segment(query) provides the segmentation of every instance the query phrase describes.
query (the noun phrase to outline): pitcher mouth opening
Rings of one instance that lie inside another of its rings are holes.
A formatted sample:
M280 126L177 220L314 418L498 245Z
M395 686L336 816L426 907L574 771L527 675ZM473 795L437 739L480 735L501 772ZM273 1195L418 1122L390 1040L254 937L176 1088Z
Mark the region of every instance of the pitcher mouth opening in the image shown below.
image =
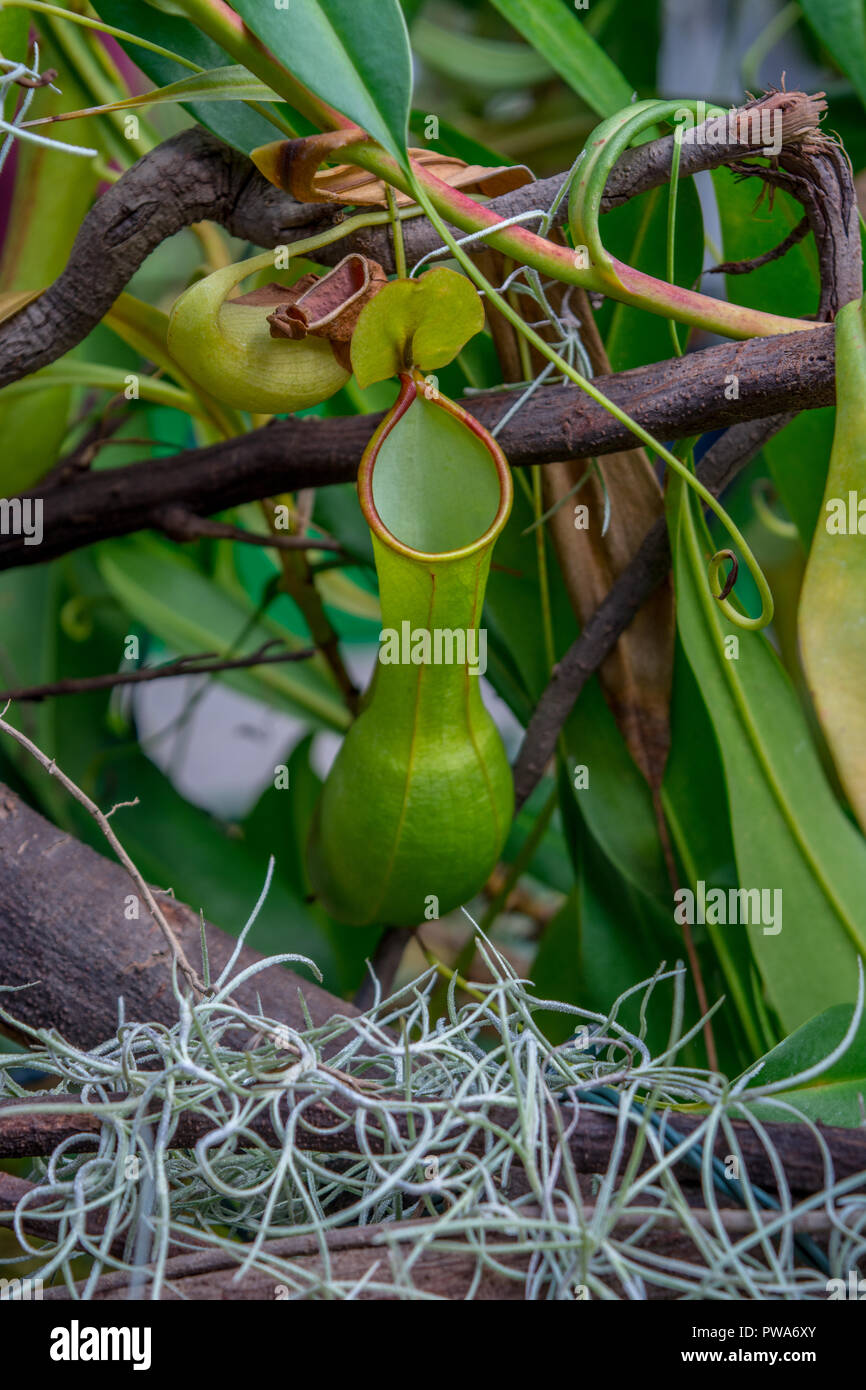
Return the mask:
M362 510L372 532L390 549L425 563L465 558L492 545L504 526L512 505L513 487L509 466L502 450L482 426L460 406L443 396L428 397L423 389L424 379L416 372L401 375L401 389L397 401L368 444L359 467L358 490ZM466 478L448 461L437 468L437 460L420 460L413 471L388 448L412 407L442 412L457 428L469 431L478 450L483 450L488 468L486 479L475 474L473 496L453 492ZM406 497L411 503L411 514L401 512L399 488L386 495L384 487L377 487L376 466L381 460L393 481L405 470ZM461 533L472 530L472 514L478 519L478 532L465 540ZM439 548L428 543L439 531L445 543ZM448 544L445 538L450 531L456 535L457 543ZM424 486L432 488L425 507Z

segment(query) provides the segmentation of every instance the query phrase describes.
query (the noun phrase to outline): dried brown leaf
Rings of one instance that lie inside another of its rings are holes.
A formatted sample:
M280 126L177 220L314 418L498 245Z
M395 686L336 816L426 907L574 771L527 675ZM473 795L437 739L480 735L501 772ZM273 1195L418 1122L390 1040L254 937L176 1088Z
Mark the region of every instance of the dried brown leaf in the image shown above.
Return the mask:
M253 151L251 158L267 179L302 202L351 204L359 206L387 206L386 183L351 163L319 168L341 148L358 142L358 131L335 131L298 140L272 142ZM409 152L414 163L453 187L492 197L511 191L532 181L532 172L524 166L498 166L489 168L478 165L468 165L460 159L429 149L412 148ZM398 206L410 206L414 201L410 196L394 190Z
M352 252L323 277L309 272L288 288L274 282L226 302L228 306L251 305L273 310L267 316L271 337L299 340L309 335L328 339L338 361L350 371L349 344L360 313L369 300L388 282L380 263Z

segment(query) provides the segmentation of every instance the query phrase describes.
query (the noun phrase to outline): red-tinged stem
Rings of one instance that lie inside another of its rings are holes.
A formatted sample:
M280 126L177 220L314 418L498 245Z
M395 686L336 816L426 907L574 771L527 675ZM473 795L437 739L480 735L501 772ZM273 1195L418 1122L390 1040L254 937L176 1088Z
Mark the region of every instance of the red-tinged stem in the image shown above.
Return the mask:
M601 288L613 298L651 312L675 318L678 322L707 329L735 339L744 339L809 330L814 325L806 320L777 315L718 300L659 280L610 257L619 284L607 280Z
M580 265L571 249L557 245L521 226L511 226L484 238L487 244L515 260L563 282L598 291L654 313L736 339L766 336L810 329L810 323L753 310L676 287L612 261L616 276L600 267ZM322 130L353 129L355 124L305 88L257 39L224 0L180 0L183 10L198 27ZM416 178L424 186L438 212L467 234L495 227L504 219L420 167L413 166ZM341 155L411 196L412 190L405 173L391 156L367 138L342 150Z
M579 264L572 249L554 243L521 226L511 226L485 237L485 244L560 281L600 292L641 309L735 339L745 339L808 330L815 325L807 321L773 314L722 301L661 281L611 258L612 271ZM460 229L469 233L498 226L505 219L413 162L414 175L424 187L440 214ZM341 148L341 157L364 168L411 195L413 189L394 159L372 141L365 140Z
M754 310L668 284L611 258L615 279L601 273L598 267L580 268L571 249L557 245L523 227L513 226L485 238L485 243L515 259L564 282L599 291L653 313L737 339L744 339L807 330L813 326L807 321ZM496 225L503 219L419 166L413 165L417 179L425 186L440 213L467 233ZM368 168L389 158L376 146L355 146L351 157ZM388 178L396 181L400 172L391 160Z

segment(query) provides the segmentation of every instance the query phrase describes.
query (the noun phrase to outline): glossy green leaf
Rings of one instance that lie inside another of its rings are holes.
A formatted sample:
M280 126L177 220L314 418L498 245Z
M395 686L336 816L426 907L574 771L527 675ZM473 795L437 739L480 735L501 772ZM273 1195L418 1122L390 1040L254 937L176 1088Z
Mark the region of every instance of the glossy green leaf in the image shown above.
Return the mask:
M831 53L841 69L849 76L862 101L866 104L866 11L862 0L800 0L802 9L808 22Z
M866 948L866 843L835 801L813 747L801 708L773 649L762 634L741 630L734 633L709 590L705 563L712 544L683 484L671 479L669 493L680 636L716 732L726 780L740 889L767 892L767 916L756 922L755 903L745 912L750 923L724 927L728 933L748 936L769 1000L789 1030L826 1007L853 999L856 989L856 956ZM738 656L726 655L726 640L733 634L738 640ZM781 917L776 911L775 890L781 891Z
M431 69L447 77L470 85L474 89L502 90L529 86L550 78L553 72L552 65L542 53L524 45L465 33L451 27L445 28L422 15L412 26L411 36L413 51Z
M236 0L235 8L252 31L302 84L378 139L403 165L406 161L407 129L412 87L411 57L405 21L398 0L291 0L286 9L252 0Z
M493 0L495 7L532 46L540 53L579 96L600 116L607 117L630 103L633 93L632 86L581 24L576 14L568 9L560 0Z
M238 595L225 592L171 545L145 535L100 544L97 554L99 568L106 585L128 613L179 655L210 651L226 657L250 654L267 642L279 638L292 648L306 645L266 616L256 619L253 608ZM261 666L220 675L228 684L291 714L305 714L317 725L343 730L349 719L322 662L318 660Z
M796 1076L817 1066L841 1044L851 1024L854 1008L846 1003L829 1008L804 1024L764 1057L761 1069L752 1082L754 1088L791 1079L794 1084L775 1093L773 1099L787 1102L812 1121L826 1125L862 1127L866 1099L866 1019L862 1019L844 1054L819 1074L800 1084L796 1084ZM770 1120L795 1121L797 1117L767 1101L754 1101L751 1107L759 1117ZM741 1094L744 1101L749 1103L749 1087Z
M863 538L866 533L866 326L861 302L851 302L840 308L835 321L837 399L835 430L824 500L824 512L816 528L802 589L799 614L800 648L812 698L840 778L861 826L866 828L866 625L863 606L866 593L866 555Z
M484 309L476 289L466 277L445 267L437 267L414 279L395 280L386 285L363 309L352 338L351 357L355 377L362 388L396 375L413 365L424 372L447 366L471 337L484 327Z
M94 9L106 22L158 43L204 70L212 70L231 64L231 56L193 24L179 16L158 11L142 0L95 0ZM274 126L263 115L237 103L198 102L191 100L184 103L185 109L207 129L245 153L274 138ZM121 45L128 56L155 85L162 87L188 75L187 70L167 57L121 41ZM274 109L284 115L285 109L282 104Z
M276 102L281 99L267 86L253 77L245 68L239 65L230 65L197 74L193 74L161 88L74 114L88 115L174 102L249 101Z

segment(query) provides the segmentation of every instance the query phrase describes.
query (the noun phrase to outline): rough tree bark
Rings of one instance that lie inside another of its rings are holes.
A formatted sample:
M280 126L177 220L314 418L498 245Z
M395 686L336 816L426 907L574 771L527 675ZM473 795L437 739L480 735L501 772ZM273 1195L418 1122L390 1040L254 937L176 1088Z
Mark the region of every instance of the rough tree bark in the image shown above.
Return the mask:
M134 888L124 869L62 832L30 808L0 782L0 982L5 986L31 986L3 999L4 1006L31 1027L55 1027L73 1044L88 1049L117 1031L117 997L124 996L127 1017L171 1024L177 1021L177 1008L170 986L168 953L162 935L142 902L138 921L126 920L123 907ZM355 1013L353 1007L286 969L274 968L257 975L238 990L237 999L255 1011L257 993L267 1014L294 1028L307 1027L298 997L301 990L315 1022L324 1022L336 1012ZM191 960L199 959L199 913L161 892L157 898ZM234 938L208 923L206 929L213 976L217 974L235 946ZM259 953L244 947L238 968L262 959Z

